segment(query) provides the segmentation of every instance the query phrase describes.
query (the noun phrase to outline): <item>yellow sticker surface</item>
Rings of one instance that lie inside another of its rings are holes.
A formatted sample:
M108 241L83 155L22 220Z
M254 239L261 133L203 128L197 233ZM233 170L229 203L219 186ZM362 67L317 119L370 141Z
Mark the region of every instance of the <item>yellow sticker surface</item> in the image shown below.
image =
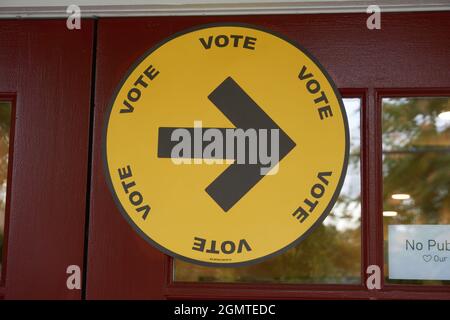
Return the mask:
M340 96L330 78L319 64L298 45L281 36L255 26L232 24L219 24L198 27L175 35L151 49L131 68L118 88L107 115L103 141L103 154L106 178L114 198L122 214L135 230L147 241L169 255L203 265L236 266L257 262L279 253L297 244L323 221L334 205L344 180L347 166L349 142L347 119Z

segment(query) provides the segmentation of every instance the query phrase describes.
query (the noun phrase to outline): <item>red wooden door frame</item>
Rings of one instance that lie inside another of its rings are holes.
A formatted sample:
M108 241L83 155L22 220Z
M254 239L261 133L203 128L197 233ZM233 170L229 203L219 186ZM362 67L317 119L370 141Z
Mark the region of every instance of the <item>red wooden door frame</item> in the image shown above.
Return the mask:
M424 94L449 94L450 80L448 65L450 54L450 43L447 38L450 31L450 12L431 13L382 13L382 30L367 30L366 25L367 14L343 14L203 17L168 17L121 19L99 19L98 26L96 85L92 172L89 243L86 293L88 299L107 298L322 298L450 298L450 288L446 286L385 286L380 290L367 290L364 285L365 279L364 269L369 265L383 266L383 245L381 196L382 184L381 159L381 112L379 95L392 88L397 88L397 93L408 95L414 92ZM170 259L151 247L135 233L119 213L105 182L101 158L101 141L105 112L115 89L120 80L134 61L150 47L174 33L196 25L224 21L256 24L271 29L297 41L317 58L327 70L344 96L359 96L363 99L362 122L362 283L356 286L335 285L233 284L189 283L174 283L171 278L172 263Z
M105 184L99 156L103 115L113 90L129 66L149 47L173 33L195 25L218 21L248 22L272 28L300 42L322 62L335 80L344 97L360 97L362 101L362 207L362 273L369 264L383 265L381 202L381 96L450 95L450 76L444 66L450 55L450 45L446 38L450 30L450 13L411 13L407 14L383 14L382 30L370 31L364 28L366 15L354 14L285 16L205 17L119 19L100 19L97 66L95 130L92 166L92 190L88 191L86 178L89 174L89 121L94 33L94 21L84 20L80 31L66 30L64 20L40 21L0 21L0 53L8 59L0 60L0 71L8 76L0 78L0 99L11 101L16 112L11 131L10 169L8 173L7 239L2 281L0 285L0 298L47 298L78 299L82 297L81 290L68 290L65 286L67 265L74 264L83 267L85 213L86 199L91 199L91 218L88 267L87 298L388 298L450 298L449 287L384 285L381 291L367 291L364 286L320 285L174 283L171 278L172 260L150 247L138 237L119 215Z
M82 30L67 30L65 19L53 20L0 20L0 98L12 100L15 113L12 119L10 165L8 179L6 235L4 269L0 291L0 298L13 299L81 299L81 290L69 290L66 285L66 270L69 265L78 265L83 269L84 251L89 134L89 124L91 97L92 48L94 36L94 20L82 20Z

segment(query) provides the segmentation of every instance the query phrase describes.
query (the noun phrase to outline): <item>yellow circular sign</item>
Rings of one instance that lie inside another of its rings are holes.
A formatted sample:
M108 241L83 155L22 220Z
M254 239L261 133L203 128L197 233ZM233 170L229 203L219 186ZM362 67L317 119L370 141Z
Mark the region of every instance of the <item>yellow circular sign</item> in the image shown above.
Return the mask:
M324 220L336 201L346 174L349 143L347 119L340 96L332 81L317 61L296 44L281 36L254 26L238 24L218 24L198 27L175 35L152 48L133 66L117 89L106 120L103 155L107 180L121 213L143 238L169 255L203 265L235 266L260 261L292 247L303 239Z

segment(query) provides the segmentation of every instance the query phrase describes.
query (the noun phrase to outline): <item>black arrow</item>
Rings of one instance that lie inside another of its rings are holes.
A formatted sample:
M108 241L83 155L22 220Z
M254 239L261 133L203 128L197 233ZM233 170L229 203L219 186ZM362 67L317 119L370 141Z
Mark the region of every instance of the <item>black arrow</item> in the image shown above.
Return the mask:
M279 129L279 162L295 147L295 143L289 137L245 92L231 77L228 77L208 96L209 100L231 121L236 128L247 129ZM261 170L264 166L260 164L242 164L234 163L218 176L205 190L225 212L231 208L255 185L262 179ZM170 158L172 147L178 142L172 142L171 137L172 131L180 128L173 128L164 127L159 128L158 147L158 157L163 158ZM184 128L190 131L192 135L196 129L192 128ZM226 128L216 128L225 133Z

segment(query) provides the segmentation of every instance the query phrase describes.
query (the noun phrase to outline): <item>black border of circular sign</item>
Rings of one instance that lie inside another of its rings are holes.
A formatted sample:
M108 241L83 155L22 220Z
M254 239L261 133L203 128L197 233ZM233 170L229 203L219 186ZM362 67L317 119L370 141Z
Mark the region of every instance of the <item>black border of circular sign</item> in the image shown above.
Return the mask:
M145 52L140 58L136 60L128 70L115 90L108 107L106 116L104 120L102 138L102 161L107 184L113 196L113 198L121 214L138 234L146 241L164 253L187 262L210 267L235 267L251 265L268 259L278 255L286 251L295 246L308 237L323 221L326 218L333 207L339 195L346 176L349 156L349 127L346 113L340 93L335 84L323 66L306 50L297 43L278 33L255 25L243 23L223 22L225 23L211 23L198 25L178 32L166 38ZM252 29L267 33L279 38L291 44L312 60L325 76L332 88L336 96L340 106L345 128L345 154L343 166L338 184L331 199L326 208L314 224L299 237L288 245L278 250L267 255L243 262L220 263L208 262L189 258L173 252L159 244L142 231L129 216L120 201L114 189L107 161L107 152L106 148L107 140L107 131L110 117L114 103L121 88L131 74L140 63L147 57L166 43L180 36L196 31L213 27L240 27Z

